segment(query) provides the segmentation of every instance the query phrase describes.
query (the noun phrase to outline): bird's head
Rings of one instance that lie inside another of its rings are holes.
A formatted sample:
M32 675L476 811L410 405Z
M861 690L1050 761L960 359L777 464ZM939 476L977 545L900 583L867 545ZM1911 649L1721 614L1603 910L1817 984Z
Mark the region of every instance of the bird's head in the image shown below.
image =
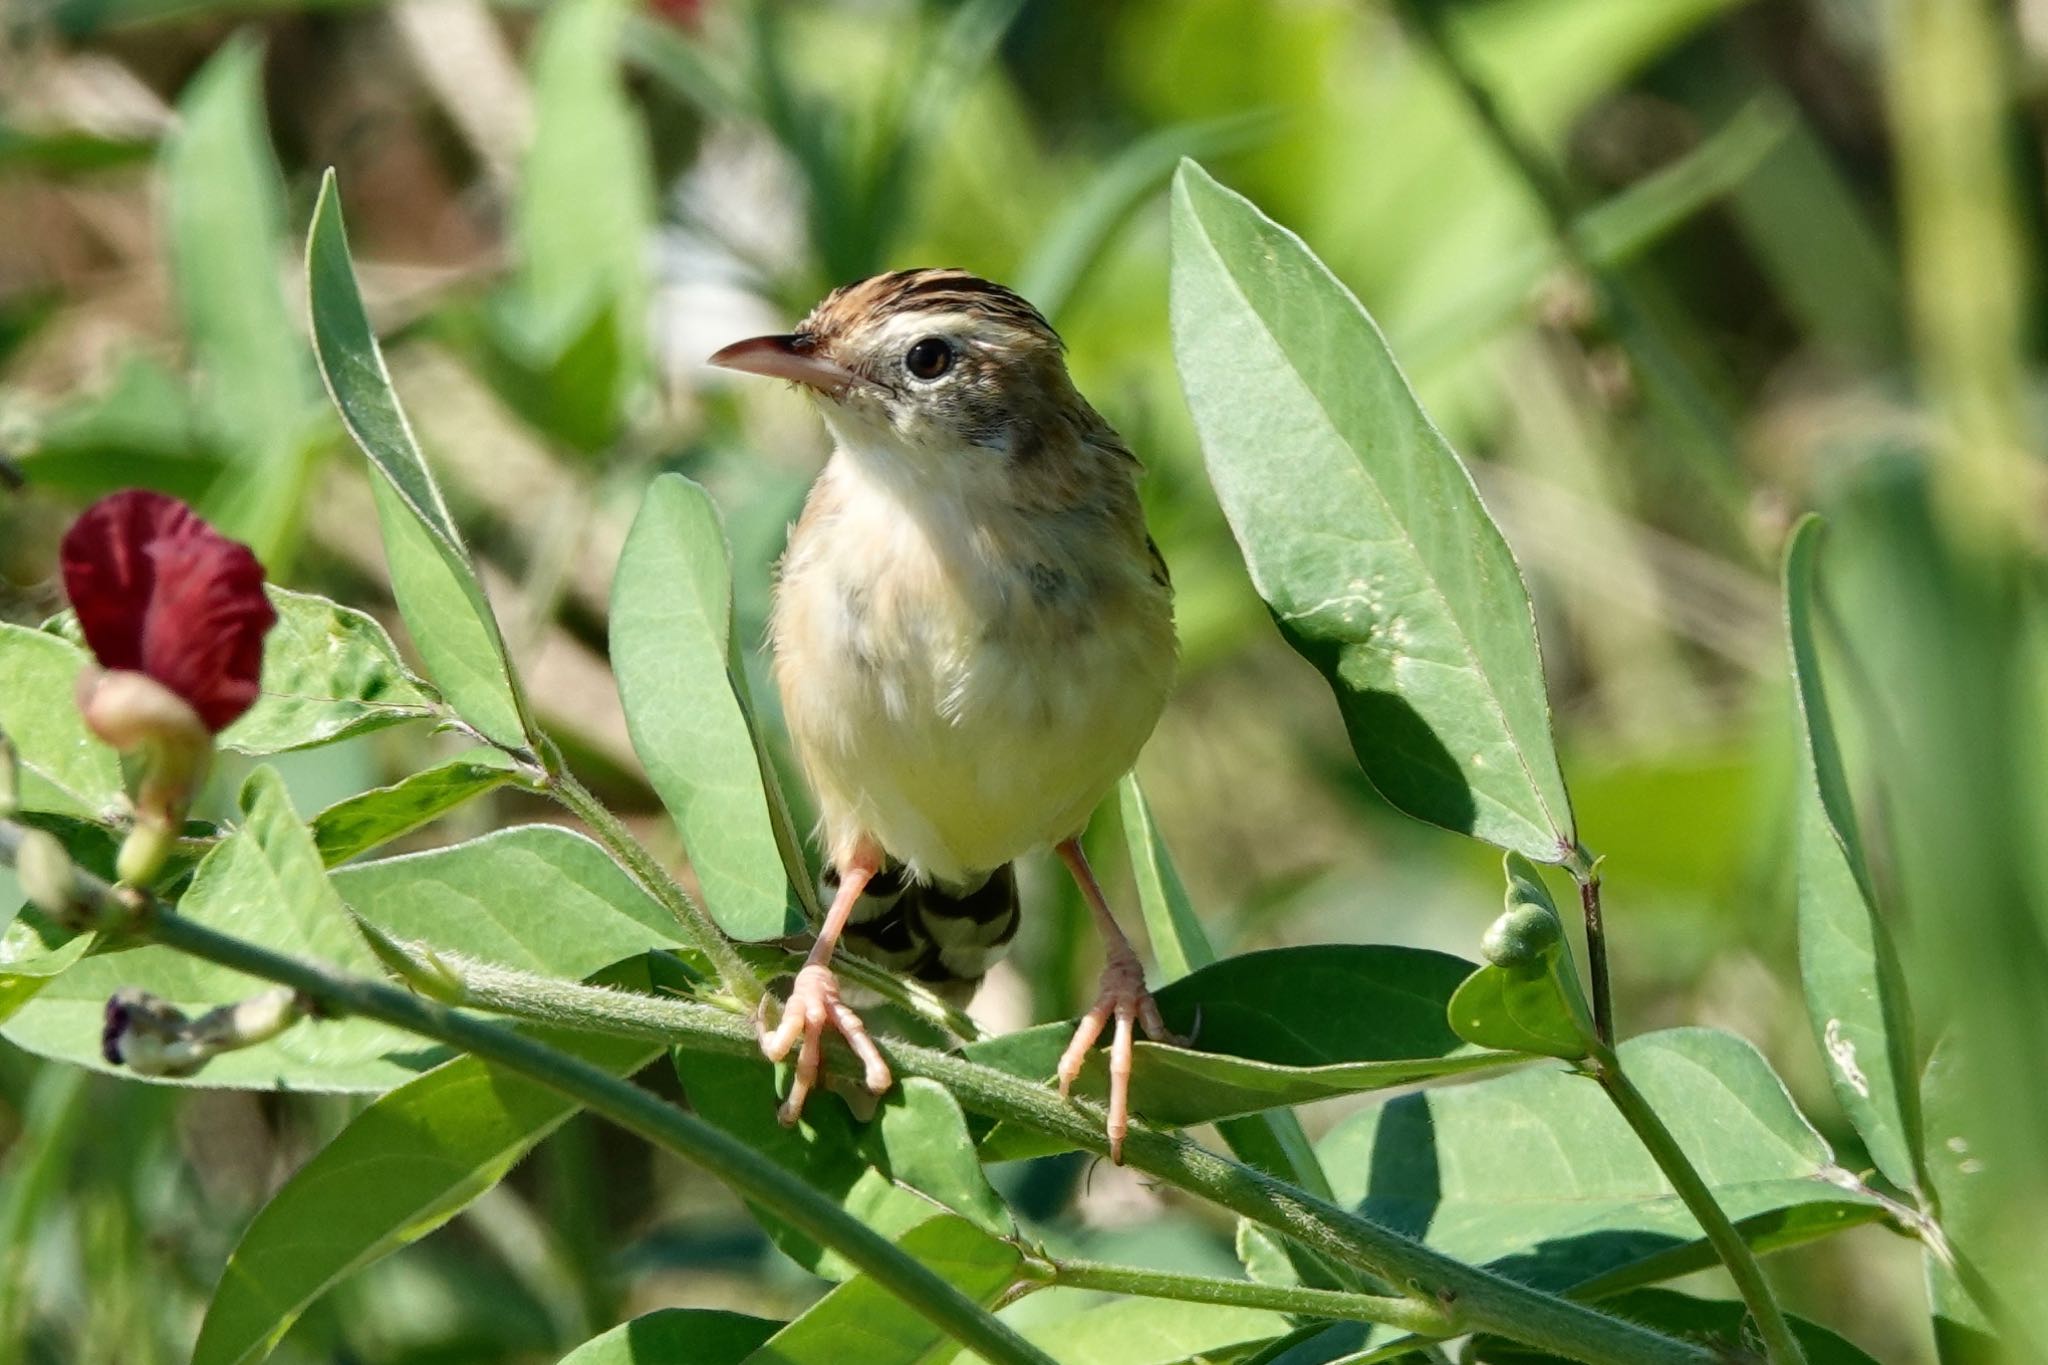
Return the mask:
M1060 339L1040 313L1017 293L958 269L921 269L877 275L834 290L789 334L753 338L727 346L709 358L711 365L795 381L815 394L828 424L844 449L895 455L921 466L977 459L999 460L1039 446L1081 401L1068 379Z

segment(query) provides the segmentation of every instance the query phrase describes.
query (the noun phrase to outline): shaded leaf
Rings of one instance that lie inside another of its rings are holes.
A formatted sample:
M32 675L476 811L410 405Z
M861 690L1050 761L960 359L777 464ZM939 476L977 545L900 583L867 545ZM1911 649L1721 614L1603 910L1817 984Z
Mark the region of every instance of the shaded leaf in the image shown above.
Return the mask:
M75 699L75 682L91 656L71 643L45 632L0 622L0 731L7 733L19 756L20 808L98 819L126 804L118 756L87 731Z
M1531 605L1514 559L1457 457L1423 413L1370 316L1301 242L1190 163L1183 163L1173 190L1172 308L1177 364L1213 482L1259 591L1289 642L1321 670L1334 689L1355 751L1373 785L1405 812L1549 863L1564 859L1577 844L1570 808L1555 756Z
M371 480L397 602L428 672L458 714L490 740L515 747L532 747L533 731L497 623L459 534L402 411L362 302L350 257L334 178L330 170L323 182L307 244L309 299L316 359L342 421L379 476Z
M1536 868L1520 855L1510 852L1505 856L1506 911L1487 932L1485 944L1489 961L1458 987L1448 1006L1449 1022L1458 1035L1475 1045L1554 1056L1572 1061L1586 1056L1596 1036L1567 947L1561 919Z
M321 810L311 821L312 832L324 862L331 868L425 825L474 798L519 777L510 760L498 750L480 749L411 775L394 784L360 793Z
M1713 1265L1714 1255L1688 1211L1618 1113L1602 1101L1593 1081L1564 1069L1544 1067L1390 1100L1343 1122L1317 1147L1341 1201L1448 1254L1543 1288L1600 1294ZM1619 1048L1623 1063L1748 1242L1762 1249L1794 1244L1883 1216L1883 1207L1834 1162L1833 1152L1798 1112L1766 1061L1741 1038L1707 1029L1675 1029L1634 1038Z
M498 1181L539 1141L577 1111L578 1105L536 1081L461 1056L373 1101L291 1177L250 1222L227 1263L201 1326L191 1365L236 1365L265 1358L308 1305L341 1279L439 1227ZM616 1075L629 1075L661 1054L659 1048L644 1042L565 1033L542 1033L544 1040Z
M1718 1347L1734 1359L1738 1352L1754 1350L1753 1330L1747 1328L1748 1310L1740 1300L1707 1300L1663 1289L1638 1289L1600 1300L1599 1310L1692 1342ZM1874 1358L1826 1327L1795 1317L1789 1321L1810 1365L1878 1365ZM1476 1338L1477 1360L1508 1365L1565 1365L1561 1358L1495 1338Z
M332 872L332 885L355 913L389 934L520 970L577 980L626 957L680 944L674 919L595 842L573 831L550 825L518 825L449 847L350 865Z
M1444 953L1387 946L1321 945L1250 953L1218 962L1161 988L1155 996L1168 1027L1185 1036L1201 1021L1193 1048L1139 1042L1131 1092L1133 1110L1153 1123L1180 1126L1503 1065L1519 1058L1470 1046L1453 1034L1445 1014L1449 999L1473 965ZM1037 1081L1051 1077L1074 1026L1070 1020L970 1043L965 1053L977 1061ZM985 1159L1005 1159L1046 1150L1039 1135L999 1128L985 1140ZM1075 1089L1098 1098L1106 1093L1106 1053L1092 1055Z
M812 1095L798 1124L785 1128L777 1121L777 1108L787 1083L786 1068L771 1067L764 1059L727 1057L677 1051L673 1062L694 1110L843 1205L848 1212L892 1239L931 1218L936 1208L951 1209L998 1236L1010 1233L1009 1215L983 1173L959 1105L942 1086L921 1078L906 1078L881 1098L873 1121L854 1121L843 1101L829 1092ZM777 1246L806 1269L832 1280L854 1274L852 1265L758 1208L755 1213Z
M793 888L809 879L777 795L765 785L758 741L743 703L746 688L738 666L732 619L729 553L717 511L701 486L670 473L651 483L622 553L612 592L610 651L633 744L652 783L677 825L712 918L730 936L749 942L778 937L803 928L802 904Z
M901 1365L924 1360L950 1338L913 1307L861 1274L840 1284L746 1358L749 1365ZM897 1245L982 1306L992 1306L1014 1282L1022 1258L1017 1249L959 1216L930 1217L931 1205L926 1204L926 1219L902 1232Z
M565 1356L558 1365L674 1365L675 1361L693 1365L738 1365L786 1324L722 1310L702 1309L663 1309L641 1315L582 1344Z
M208 852L178 904L182 916L285 953L326 962L345 972L379 977L382 969L355 931L275 771L265 766L251 774L241 794L242 825ZM98 1051L106 998L125 985L149 990L191 1015L256 993L266 983L161 947L143 946L86 957L54 980L0 1027L0 1035L30 1052L99 1070L110 1070ZM161 1083L233 1087L343 1091L387 1089L446 1059L447 1052L402 1032L362 1020L307 1020L265 1044L221 1055L193 1080Z
M320 597L273 587L265 589L279 617L265 641L259 697L253 707L219 736L222 748L259 755L318 745L409 720L437 715L437 699L407 671L385 629L367 614Z
M1813 617L1817 607L1815 572L1821 526L1810 517L1799 524L1788 546L1784 569L1786 622L1803 769L1799 790L1798 918L1801 974L1805 1004L1834 1089L1881 1172L1904 1190L1921 1187L1920 1122L1910 1015L1902 970L1888 931L1878 911L1824 687Z

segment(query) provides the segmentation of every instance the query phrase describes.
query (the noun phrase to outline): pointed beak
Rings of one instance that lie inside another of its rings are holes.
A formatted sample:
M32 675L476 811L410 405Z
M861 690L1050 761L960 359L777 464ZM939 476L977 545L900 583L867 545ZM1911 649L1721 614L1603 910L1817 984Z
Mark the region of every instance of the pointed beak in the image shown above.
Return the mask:
M801 334L756 337L728 345L709 357L707 364L736 371L797 382L836 398L860 381L855 374L817 351L814 338Z

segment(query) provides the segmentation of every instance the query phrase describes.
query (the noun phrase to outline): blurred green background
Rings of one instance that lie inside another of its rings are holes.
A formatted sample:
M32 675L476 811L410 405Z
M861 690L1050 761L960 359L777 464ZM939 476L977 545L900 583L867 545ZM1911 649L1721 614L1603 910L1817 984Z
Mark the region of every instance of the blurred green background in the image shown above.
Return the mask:
M1301 234L1374 312L1434 416L1464 454L1532 583L1580 833L1604 864L1623 1031L1693 1020L1734 1030L1766 1051L1852 1168L1863 1159L1829 1092L1798 1001L1791 898L1793 752L1774 573L1785 530L1806 508L1832 515L1833 613L1873 642L1847 692L1908 705L1924 681L1887 619L1929 605L1902 553L1944 443L1963 441L1962 503L2027 446L2036 353L2048 12L1954 0L1415 0L1015 0L521 5L11 0L0 24L0 618L33 622L58 607L54 543L75 510L100 492L141 483L184 495L262 554L274 578L391 615L368 488L320 393L303 337L298 245L321 170L336 166L363 280L411 414L473 544L542 718L607 797L677 856L632 757L602 651L610 575L640 491L656 471L681 470L714 490L734 541L743 639L758 640L782 535L825 451L817 420L793 394L703 369L717 345L791 324L828 287L888 267L957 264L1021 288L1063 331L1078 383L1146 461L1149 516L1176 578L1185 677L1139 771L1219 949L1370 939L1472 952L1500 894L1490 853L1391 813L1359 777L1325 687L1272 631L1206 484L1167 342L1165 180L1191 154ZM348 1116L344 1099L174 1091L81 1076L0 1046L0 1363L179 1361L228 1249L268 1191ZM280 1361L545 1362L626 1312L679 1303L787 1314L818 1294L718 1187L580 1119L453 1224L346 1285L293 1329ZM1231 1231L1114 1171L1063 1158L1000 1173L1042 1234L1094 1255L1228 1269ZM1789 1300L1889 1362L1931 1360L1916 1247L1872 1226L1770 1262ZM1003 1028L1072 1011L1098 965L1085 920L1041 867L1026 932L976 1008ZM413 769L445 741L402 729L284 763L302 813ZM440 838L542 813L508 795ZM2037 482L2005 490L2030 524L2042 509ZM1857 751L1884 745L1870 705ZM1906 852L1888 877L1933 876Z

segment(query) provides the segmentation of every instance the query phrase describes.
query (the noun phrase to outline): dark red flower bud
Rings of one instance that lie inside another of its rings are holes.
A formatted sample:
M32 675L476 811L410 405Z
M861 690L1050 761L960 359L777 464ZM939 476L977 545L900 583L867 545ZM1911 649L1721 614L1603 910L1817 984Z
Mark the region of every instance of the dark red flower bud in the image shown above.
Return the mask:
M145 673L189 704L211 732L218 733L246 711L257 698L264 636L277 619L263 589L264 569L247 547L222 536L180 501L152 491L130 489L97 501L80 516L62 541L61 560L66 589L87 640L102 668Z

